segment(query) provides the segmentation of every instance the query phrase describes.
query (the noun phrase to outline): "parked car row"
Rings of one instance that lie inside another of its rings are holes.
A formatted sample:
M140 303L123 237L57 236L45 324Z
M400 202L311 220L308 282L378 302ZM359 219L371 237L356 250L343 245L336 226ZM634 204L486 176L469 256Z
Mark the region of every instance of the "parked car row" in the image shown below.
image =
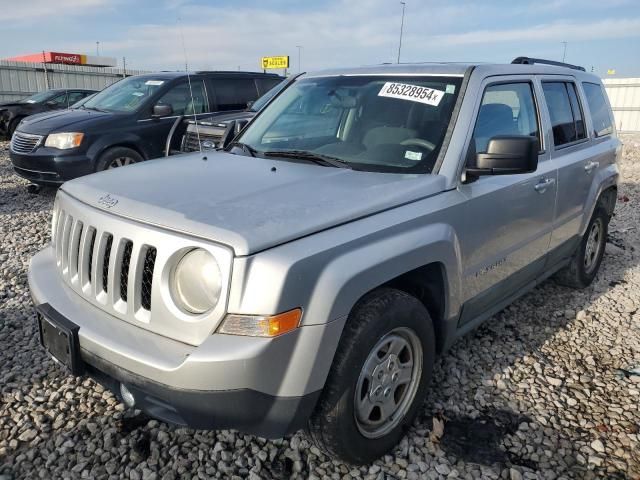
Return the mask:
M93 95L97 91L88 89L54 89L41 92L35 94L15 102L10 102L0 103L0 136L6 136L11 137L18 125L25 117L39 113L55 110L66 109L80 103L89 96Z
M282 81L282 77L272 74L240 72L197 72L190 75L178 72L165 72L126 78L108 87L81 103L75 108L31 116L24 119L13 133L10 146L10 157L17 174L35 183L58 185L69 179L95 172L127 165L164 156L166 138L176 118L203 119L215 112L238 112ZM186 125L182 126L170 148L177 150Z
M52 221L52 244L32 258L28 275L43 347L74 375L87 374L107 387L128 406L165 421L197 428L234 428L266 437L279 437L304 428L322 451L352 463L367 463L392 450L411 426L427 395L436 358L457 340L550 276L569 287L584 288L592 283L603 259L608 225L616 204L621 148L602 81L578 66L520 57L508 65L445 63L377 66L305 74L283 86L234 138L236 120L229 120L215 152L190 153L67 181L57 192ZM58 183L73 176L161 155L163 137L179 115L204 118L209 110L242 110L246 98L216 87L219 73L193 75L190 86L178 73L129 78L88 100L81 109L41 116L21 123L12 140L12 158L20 174ZM223 74L225 79L246 79L254 97L281 81L278 77Z

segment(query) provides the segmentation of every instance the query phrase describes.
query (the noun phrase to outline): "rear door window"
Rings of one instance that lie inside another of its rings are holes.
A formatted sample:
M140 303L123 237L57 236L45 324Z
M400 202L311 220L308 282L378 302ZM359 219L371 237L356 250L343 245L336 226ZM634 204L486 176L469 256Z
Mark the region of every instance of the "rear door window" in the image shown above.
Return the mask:
M247 108L247 103L251 101L255 101L259 96L254 78L237 78L217 79L213 78L212 83L215 93L217 106L217 110L222 111L243 110Z
M594 130L594 135L597 137L608 135L613 132L613 126L609 108L606 101L602 87L596 83L582 83L591 116Z
M484 92L474 131L474 138L477 153L485 153L490 139L496 136L507 135L524 135L539 138L538 118L531 84L527 82L497 84L488 86Z
M555 147L569 144L577 141L586 138L583 116L576 93L575 86L572 82L543 82L542 84L546 102L551 122Z

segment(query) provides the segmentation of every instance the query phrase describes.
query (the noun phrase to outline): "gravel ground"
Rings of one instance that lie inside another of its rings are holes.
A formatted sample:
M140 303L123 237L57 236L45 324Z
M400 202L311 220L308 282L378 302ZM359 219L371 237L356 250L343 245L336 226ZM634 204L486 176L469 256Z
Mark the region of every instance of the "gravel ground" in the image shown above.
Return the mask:
M142 479L208 478L410 479L425 478L481 478L524 479L585 478L640 479L640 158L640 136L626 136L619 199L604 262L596 282L587 290L575 291L547 282L461 340L437 364L433 390L413 428L394 453L360 469L327 459L299 433L285 440L269 441L231 431L205 432L173 427L124 410L114 397L89 379L67 377L45 354L38 344L26 278L28 259L49 240L49 218L54 192L29 193L25 182L12 175L5 142L0 144L0 480L23 478L119 478Z

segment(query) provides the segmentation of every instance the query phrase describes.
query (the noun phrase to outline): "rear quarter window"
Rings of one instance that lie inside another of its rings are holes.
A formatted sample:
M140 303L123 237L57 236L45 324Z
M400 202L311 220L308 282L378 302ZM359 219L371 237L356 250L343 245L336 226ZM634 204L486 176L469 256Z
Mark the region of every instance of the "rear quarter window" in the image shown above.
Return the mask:
M588 108L591 115L595 137L604 136L613 133L613 126L610 111L604 95L603 88L598 84L584 82L582 85L586 96Z

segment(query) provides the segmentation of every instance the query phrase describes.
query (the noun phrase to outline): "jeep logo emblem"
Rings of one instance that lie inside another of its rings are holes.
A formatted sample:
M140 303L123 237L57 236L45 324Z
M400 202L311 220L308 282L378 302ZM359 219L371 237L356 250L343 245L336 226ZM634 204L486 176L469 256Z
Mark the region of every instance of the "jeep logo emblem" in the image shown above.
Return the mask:
M110 194L106 194L104 195L98 199L98 204L99 204L107 208L111 208L115 206L118 202L118 199L111 197Z

